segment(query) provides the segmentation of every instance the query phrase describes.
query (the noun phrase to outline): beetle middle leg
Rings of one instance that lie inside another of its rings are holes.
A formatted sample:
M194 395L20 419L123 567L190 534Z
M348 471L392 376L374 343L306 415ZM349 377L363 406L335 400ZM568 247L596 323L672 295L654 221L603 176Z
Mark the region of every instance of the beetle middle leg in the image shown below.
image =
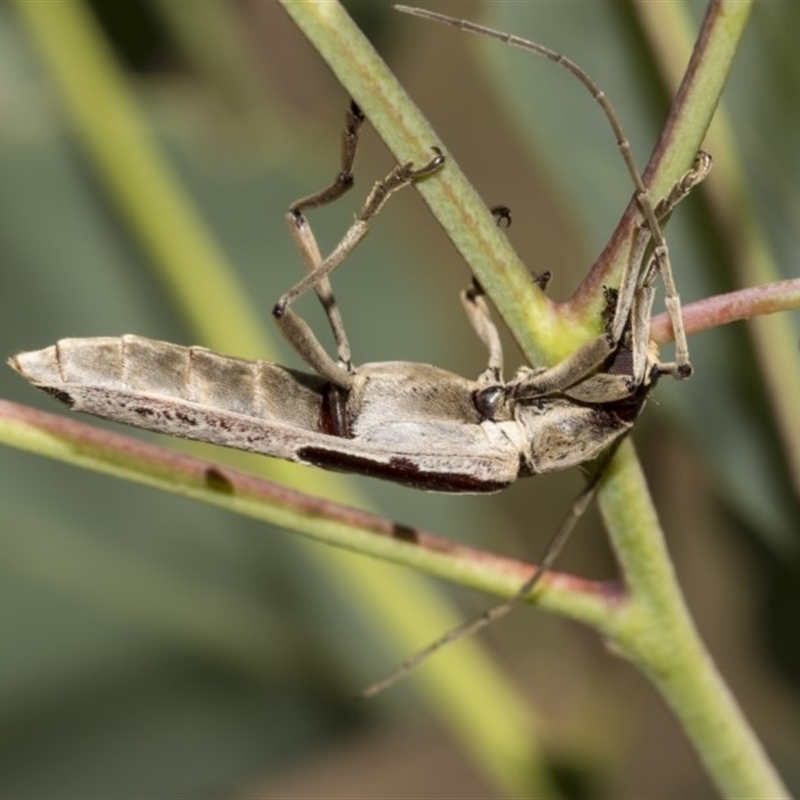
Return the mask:
M460 293L460 298L470 326L487 349L489 354L487 367L476 380L480 384L499 384L503 382L503 357L501 340L495 324L492 319L485 291L478 280L474 276L471 285ZM511 212L508 207L497 205L490 209L497 227L506 228L511 225ZM545 291L552 275L548 271L532 275L533 282L543 291Z
M353 186L353 167L360 129L365 118L357 105L351 101L343 136L340 172L329 186L292 204L286 218L293 239L305 264L308 274L279 298L272 311L280 330L307 364L342 388L347 389L351 383L350 348L328 276L340 265L366 235L369 220L378 213L390 196L399 189L438 170L446 159L438 148L434 148L435 156L421 168L414 168L411 162L395 166L384 179L374 185L356 219L337 246L326 258L322 257L313 232L304 214L304 209L320 207L336 200ZM338 366L327 354L308 325L288 308L295 300L312 288L320 299L332 329L337 347Z

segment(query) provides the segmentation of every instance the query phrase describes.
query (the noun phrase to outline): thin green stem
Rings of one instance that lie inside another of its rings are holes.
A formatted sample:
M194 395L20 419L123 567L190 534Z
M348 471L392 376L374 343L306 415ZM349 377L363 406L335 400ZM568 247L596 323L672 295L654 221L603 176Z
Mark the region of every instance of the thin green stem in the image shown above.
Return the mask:
M615 648L644 672L672 708L720 791L729 798L783 798L789 795L701 641L686 607L670 561L656 512L649 497L646 482L630 442L625 442L610 469L600 506L614 549L620 559L629 595L619 614L610 615L600 629L614 644Z

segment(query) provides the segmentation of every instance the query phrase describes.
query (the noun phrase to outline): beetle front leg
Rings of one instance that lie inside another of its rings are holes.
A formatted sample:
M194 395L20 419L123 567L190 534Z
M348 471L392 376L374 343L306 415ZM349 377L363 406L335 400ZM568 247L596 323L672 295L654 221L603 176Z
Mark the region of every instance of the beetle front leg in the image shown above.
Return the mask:
M659 374L669 374L679 378L687 378L691 371L678 294L674 284L668 250L659 224L692 189L706 177L711 167L711 156L700 150L693 165L673 186L669 194L653 207L646 195L639 199L645 221L635 229L626 266L614 305L613 316L605 334L589 341L557 365L517 379L509 385L512 399L523 401L555 393L563 393L582 402L612 402L628 396L649 379L648 371L654 366ZM676 362L662 363L652 353L649 334L654 282L660 273L664 281L667 305L676 339ZM625 347L632 358L628 375L612 368L605 373L592 375L620 346L628 328L630 340ZM651 242L654 252L646 258Z
M660 367L670 374L682 378L690 376L692 369L688 357L688 346L683 323L680 300L674 281L670 262L667 255L662 259L658 258L658 250L655 251L656 264L664 282L666 296L665 303L673 328L676 352L675 364L661 364ZM659 219L663 219L669 215L677 203L687 196L694 187L705 179L711 169L712 161L711 155L701 150L696 156L692 167L673 187L669 195L656 206L654 213Z
M611 341L618 342L630 320L635 296L642 288L651 287L657 276L661 275L665 289L665 304L673 327L676 351L675 361L657 365L660 372L679 378L690 377L692 369L688 354L688 346L683 324L680 299L674 280L668 248L660 225L671 213L677 204L687 196L695 186L704 180L712 166L711 156L704 151L698 151L692 166L672 187L668 195L654 206L646 196L638 198L644 220L635 232L628 264L621 280L617 307L610 333ZM652 255L645 264L644 255L651 241L653 245ZM634 341L642 342L643 337L634 330ZM646 359L642 357L636 359L637 365L642 365ZM649 333L644 348L648 347ZM649 315L646 323L649 331ZM641 380L643 375L634 375Z

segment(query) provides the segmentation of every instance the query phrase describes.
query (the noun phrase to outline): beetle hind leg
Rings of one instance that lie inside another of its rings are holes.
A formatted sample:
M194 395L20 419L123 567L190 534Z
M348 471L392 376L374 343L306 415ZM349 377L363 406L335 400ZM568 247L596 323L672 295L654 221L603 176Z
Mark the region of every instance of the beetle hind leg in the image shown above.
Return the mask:
M318 272L323 261L316 239L303 211L307 209L320 207L337 200L354 185L353 168L361 127L364 121L364 116L357 104L351 101L347 114L345 128L342 135L340 170L333 182L328 186L293 203L286 217L287 226L308 274L312 275ZM331 327L336 345L339 366L349 373L352 369L350 347L338 305L328 278L324 275L313 286ZM306 362L319 372L321 364L326 370L330 369L329 358L322 358L323 348L306 324L299 325L296 318L285 322L283 313L274 313L281 332Z
M330 254L316 263L312 271L280 297L273 310L273 315L279 320L290 304L311 289L316 287L345 260L367 234L369 221L380 211L390 196L403 187L432 175L441 168L446 159L438 147L433 147L434 155L427 163L416 169L411 161L396 165L385 177L373 186L356 219ZM357 119L354 115L355 104L352 104L344 140L342 159L342 169L333 183L327 188L296 203L290 208L289 217L303 237L314 237L301 209L321 206L333 201L349 190L353 183L352 166L358 139L358 130L364 118L359 109Z
M293 203L286 217L290 233L307 270L306 276L280 297L273 309L273 315L283 335L308 365L346 390L352 381L351 349L329 278L330 273L346 259L367 233L369 220L378 213L390 196L400 188L435 172L443 165L445 158L438 148L434 148L434 156L420 168L415 168L411 162L395 166L383 180L376 183L369 194L357 218L331 253L325 259L321 255L318 244L304 211L326 205L338 199L354 185L353 168L361 127L365 118L359 107L351 101L342 140L340 170L330 185ZM338 364L329 357L309 326L288 308L292 302L311 289L315 291L325 311L336 342Z

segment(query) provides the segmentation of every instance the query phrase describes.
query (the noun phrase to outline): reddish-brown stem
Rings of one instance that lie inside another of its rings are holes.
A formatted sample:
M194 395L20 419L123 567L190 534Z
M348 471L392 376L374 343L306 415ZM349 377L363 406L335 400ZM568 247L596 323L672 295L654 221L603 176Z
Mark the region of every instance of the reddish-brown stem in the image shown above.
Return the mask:
M800 309L800 279L790 279L714 296L684 306L682 312L686 333L693 334L736 321L752 318L781 311ZM671 324L667 314L663 313L653 318L651 325L651 338L660 345L673 341L673 333Z
M209 461L173 451L155 444L15 403L0 399L0 418L21 423L27 428L54 438L76 458L101 460L116 470L124 469L131 478L152 482L161 478L177 490L207 490L215 494L257 501L265 505L291 510L307 518L321 518L378 536L394 538L449 557L455 562L486 566L489 570L511 576L521 584L529 577L534 567L527 563L456 543L432 533L393 522L371 513L299 492L273 482ZM587 580L571 575L548 571L541 584L599 597L618 598L620 588L614 583Z

